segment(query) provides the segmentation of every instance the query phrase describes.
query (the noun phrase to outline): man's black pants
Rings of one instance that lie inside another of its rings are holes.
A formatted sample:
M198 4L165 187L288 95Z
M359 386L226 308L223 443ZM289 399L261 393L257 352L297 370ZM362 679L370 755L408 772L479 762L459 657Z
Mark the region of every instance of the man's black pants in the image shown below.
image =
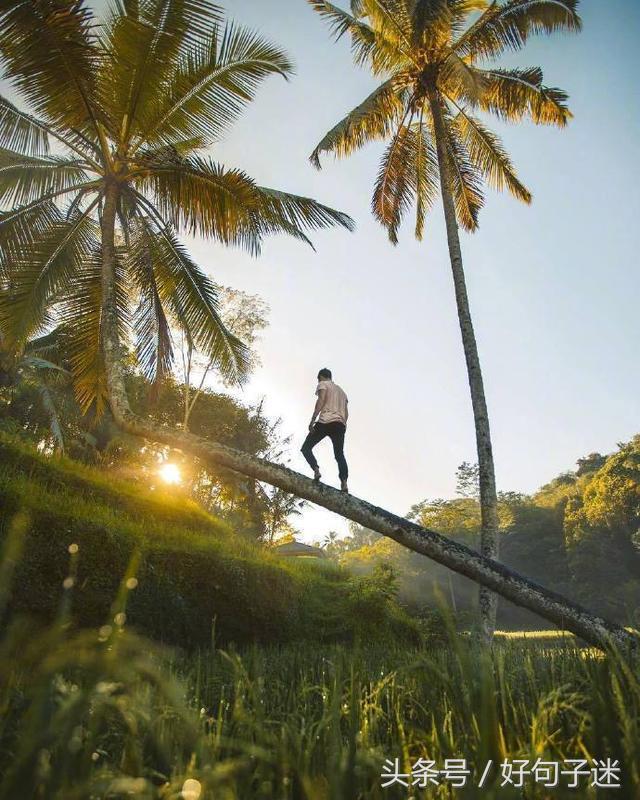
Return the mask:
M334 455L339 468L339 479L346 481L348 477L348 467L344 455L344 443L346 427L343 423L335 421L327 423L317 422L307 436L303 445L301 451L308 463L314 471L318 469L318 463L313 454L312 449L321 441L326 437L329 436L333 445Z

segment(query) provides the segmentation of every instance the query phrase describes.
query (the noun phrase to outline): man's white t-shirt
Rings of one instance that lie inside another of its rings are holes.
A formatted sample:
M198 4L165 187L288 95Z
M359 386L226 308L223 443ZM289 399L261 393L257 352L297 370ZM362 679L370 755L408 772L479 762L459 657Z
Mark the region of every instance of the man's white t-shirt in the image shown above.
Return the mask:
M348 399L346 394L341 387L330 380L324 380L319 382L316 390L316 394L322 400L322 407L317 420L321 423L340 422L346 426L348 415Z

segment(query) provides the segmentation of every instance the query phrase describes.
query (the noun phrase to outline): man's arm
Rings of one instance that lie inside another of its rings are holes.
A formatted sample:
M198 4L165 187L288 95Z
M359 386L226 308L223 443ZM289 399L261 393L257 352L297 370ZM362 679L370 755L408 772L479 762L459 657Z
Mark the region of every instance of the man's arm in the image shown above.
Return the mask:
M314 410L311 419L309 426L309 430L312 430L316 419L322 410L324 406L325 400L325 387L319 387L316 391L317 397Z

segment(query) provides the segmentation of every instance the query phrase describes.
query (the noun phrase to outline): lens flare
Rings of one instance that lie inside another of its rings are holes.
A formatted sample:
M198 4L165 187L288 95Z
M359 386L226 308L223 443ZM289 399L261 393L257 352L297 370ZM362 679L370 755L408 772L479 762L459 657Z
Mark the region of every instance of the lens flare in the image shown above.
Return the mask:
M159 471L161 478L168 484L179 484L181 481L181 475L179 467L177 465L170 463L166 463L161 466Z
M197 800L200 798L202 790L202 786L200 782L195 779L190 778L185 781L180 794L181 800Z

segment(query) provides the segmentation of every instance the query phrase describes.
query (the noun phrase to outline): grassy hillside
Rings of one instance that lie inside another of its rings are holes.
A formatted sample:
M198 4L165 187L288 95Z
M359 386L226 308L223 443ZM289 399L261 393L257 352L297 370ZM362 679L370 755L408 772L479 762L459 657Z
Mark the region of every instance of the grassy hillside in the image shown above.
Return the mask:
M98 626L108 622L111 605L133 556L138 552L137 587L130 594L127 611L128 623L157 640L188 647L209 644L214 628L217 642L284 642L309 638L315 641L350 641L362 635L417 640L414 624L372 579L355 578L335 565L283 560L237 536L228 526L186 499L169 495L163 496L117 480L106 474L63 458L49 458L8 437L0 435L0 536L2 540L18 516L26 520L22 551L11 589L9 610L27 612L45 620L54 618L70 568L69 545L78 545L76 576L71 594L72 617L82 626Z

